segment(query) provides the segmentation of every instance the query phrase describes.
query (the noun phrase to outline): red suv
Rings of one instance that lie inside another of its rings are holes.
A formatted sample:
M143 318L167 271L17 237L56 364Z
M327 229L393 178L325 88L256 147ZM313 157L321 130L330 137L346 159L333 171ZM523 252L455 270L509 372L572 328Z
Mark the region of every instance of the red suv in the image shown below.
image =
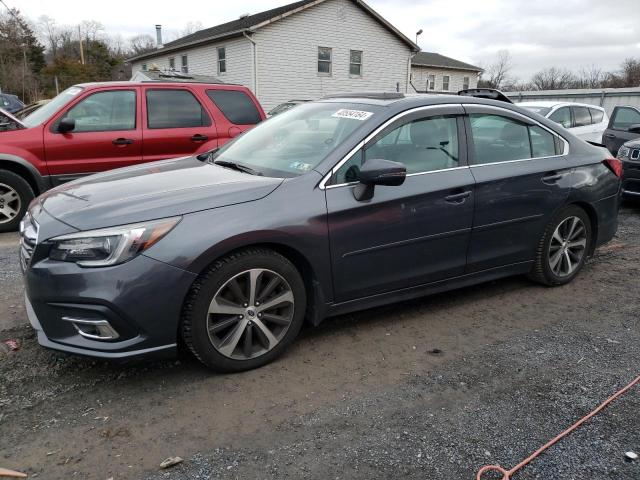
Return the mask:
M16 128L0 132L0 232L15 230L31 200L44 190L84 175L140 163L201 153L218 147L265 118L264 110L248 88L240 86L216 84L151 82L147 83L110 82L77 85L69 88L24 119Z

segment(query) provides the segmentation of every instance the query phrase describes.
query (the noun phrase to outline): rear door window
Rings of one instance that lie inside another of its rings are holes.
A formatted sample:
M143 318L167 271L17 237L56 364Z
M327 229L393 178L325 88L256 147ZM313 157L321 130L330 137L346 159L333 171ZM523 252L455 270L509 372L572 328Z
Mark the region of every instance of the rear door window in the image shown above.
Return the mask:
M550 115L549 119L562 126L565 128L571 128L572 125L571 114L569 107L561 107Z
M474 159L476 164L484 164L525 159L531 158L531 149L527 125L511 118L490 114L469 114L473 142Z
M604 116L604 112L601 110L597 109L589 108L593 123L601 123L603 120Z
M226 118L232 123L238 125L251 125L259 123L262 119L260 114L254 103L251 99L245 92L234 90L206 90L207 95L212 101L221 111Z
M612 129L627 131L630 126L634 124L640 124L640 112L632 108L626 107L619 107L614 113L614 117L612 125Z
M556 137L544 129L538 126L529 126L529 131L531 143L532 157L536 158L553 156L556 155Z
M147 123L149 129L186 128L194 127L211 126L211 121L208 115L202 106L192 93L187 90L155 89L148 89L146 92L147 108Z
M574 119L575 127L587 126L592 124L592 119L588 108L579 106L577 107L572 107L574 115Z
M537 125L528 125L511 118L490 114L470 114L470 119L473 142L474 164L483 164L548 157L562 153L562 143L558 137L547 130Z

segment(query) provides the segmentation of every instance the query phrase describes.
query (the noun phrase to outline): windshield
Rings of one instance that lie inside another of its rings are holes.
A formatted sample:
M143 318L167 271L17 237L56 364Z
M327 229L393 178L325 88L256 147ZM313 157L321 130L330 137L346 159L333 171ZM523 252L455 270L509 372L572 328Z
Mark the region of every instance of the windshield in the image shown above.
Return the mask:
M519 106L520 106L530 111L538 114L542 116L545 116L552 109L549 107L533 106L520 104Z
M276 177L293 177L301 175L313 169L357 128L361 126L377 113L380 108L372 105L337 103L308 103L296 107L271 118L255 127L214 153L211 158L214 162L229 162L249 167L260 174Z
M41 124L45 122L80 93L83 89L82 87L74 86L63 91L49 102L25 117L22 121L27 127L33 127Z

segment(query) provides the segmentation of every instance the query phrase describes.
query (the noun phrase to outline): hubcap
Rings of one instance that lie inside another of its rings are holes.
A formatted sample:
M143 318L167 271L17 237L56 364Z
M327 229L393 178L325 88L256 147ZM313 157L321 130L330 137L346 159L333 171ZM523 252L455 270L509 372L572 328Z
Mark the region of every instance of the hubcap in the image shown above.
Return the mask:
M549 265L553 273L560 277L565 277L571 275L579 266L585 253L587 241L587 232L584 224L579 217L572 216L567 218L560 223L556 229L552 237L549 248Z
M275 347L286 334L294 315L294 298L291 288L284 278L275 272L265 269L250 269L231 278L217 291L209 307L207 326L210 340L215 349L224 356L238 360L245 360L261 356Z
M21 208L21 199L15 189L6 184L0 183L0 224L8 223L16 218Z

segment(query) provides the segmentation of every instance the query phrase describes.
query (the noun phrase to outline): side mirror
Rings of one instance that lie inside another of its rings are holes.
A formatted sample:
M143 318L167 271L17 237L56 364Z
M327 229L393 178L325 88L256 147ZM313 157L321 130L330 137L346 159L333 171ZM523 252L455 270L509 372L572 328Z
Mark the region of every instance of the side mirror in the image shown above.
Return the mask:
M358 176L359 184L354 188L353 193L356 200L361 201L370 200L373 196L375 185L398 186L404 183L406 176L406 167L401 163L383 159L372 159L366 161L360 169Z
M628 127L628 132L638 134L640 134L640 124L633 124Z
M74 130L75 128L75 119L67 117L63 117L60 121L57 128L58 132L62 133L66 133Z

